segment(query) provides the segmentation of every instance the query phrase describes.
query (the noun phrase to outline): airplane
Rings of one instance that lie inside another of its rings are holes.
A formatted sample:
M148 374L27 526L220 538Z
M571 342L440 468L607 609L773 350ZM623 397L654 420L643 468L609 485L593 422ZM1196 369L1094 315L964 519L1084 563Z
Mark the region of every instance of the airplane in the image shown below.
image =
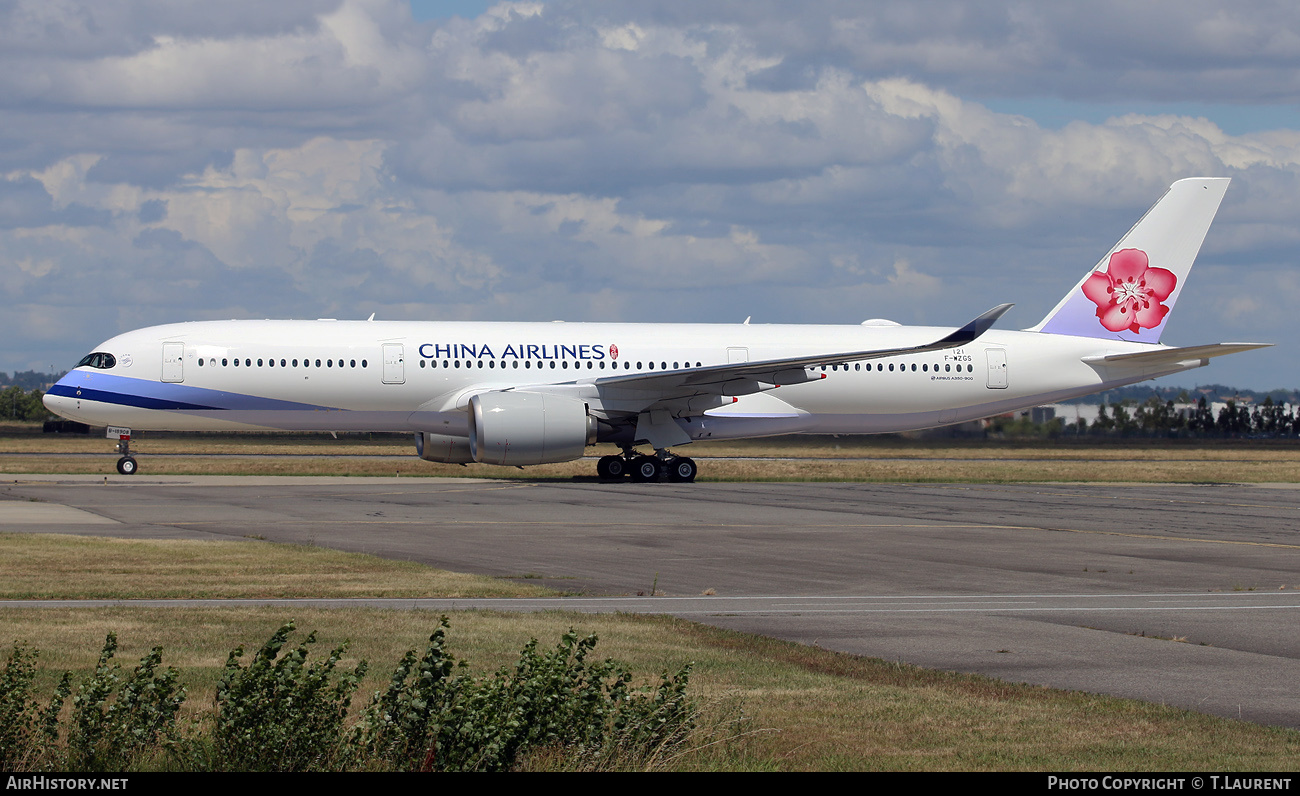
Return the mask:
M112 337L86 356L45 394L45 406L62 417L108 428L119 440L118 473L138 472L129 445L133 430L185 431L244 430L414 432L416 456L429 461L523 466L580 459L592 442L614 443L623 453L599 458L597 474L603 479L694 481L696 462L669 450L692 442L796 434L863 434L906 431L954 424L1085 395L1207 365L1210 358L1270 345L1234 342L1171 348L1159 341L1228 185L1227 177L1178 180L1036 326L1018 332L991 328L1012 304L999 305L959 328L912 327L877 318L854 325L727 324L552 323L295 320L200 321L150 327Z

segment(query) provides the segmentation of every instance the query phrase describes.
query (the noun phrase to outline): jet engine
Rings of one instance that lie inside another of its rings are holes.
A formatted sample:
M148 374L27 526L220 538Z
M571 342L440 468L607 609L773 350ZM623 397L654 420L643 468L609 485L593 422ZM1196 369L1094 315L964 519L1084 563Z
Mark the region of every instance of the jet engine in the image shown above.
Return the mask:
M466 437L421 432L415 434L416 455L422 459L434 462L463 464L475 461L471 451L470 439Z
M470 443L473 459L478 462L514 466L571 461L583 457L586 445L596 440L597 420L589 414L587 404L568 398L546 394L514 391L498 391L477 394L470 399Z

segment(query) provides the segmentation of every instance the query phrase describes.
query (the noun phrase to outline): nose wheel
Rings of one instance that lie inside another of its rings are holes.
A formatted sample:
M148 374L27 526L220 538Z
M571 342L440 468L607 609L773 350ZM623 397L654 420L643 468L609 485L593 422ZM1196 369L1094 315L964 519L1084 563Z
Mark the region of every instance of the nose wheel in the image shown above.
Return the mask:
M126 432L119 434L119 441L116 449L123 455L118 460L116 464L117 472L122 475L135 475L138 469L138 464L135 458L130 454L130 437L129 430L125 429L114 429L115 431Z

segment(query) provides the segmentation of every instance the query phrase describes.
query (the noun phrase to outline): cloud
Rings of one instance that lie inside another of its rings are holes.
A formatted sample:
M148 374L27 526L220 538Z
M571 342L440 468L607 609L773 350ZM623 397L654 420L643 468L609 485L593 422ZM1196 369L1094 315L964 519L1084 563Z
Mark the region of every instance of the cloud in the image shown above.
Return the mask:
M1236 179L1170 334L1196 331L1192 309L1224 330L1270 339L1294 335L1291 293L1265 287L1282 279L1300 247L1293 211L1300 166L1300 130L1229 135L1209 118L1138 113L1050 128L984 104L992 96L1179 99L1194 85L1202 102L1296 102L1297 15L1281 5L1125 4L910 3L678 3L577 0L498 4L480 17L416 23L400 0L338 0L216 7L197 3L51 2L0 4L0 277L17 319L36 311L78 316L60 359L129 326L198 317L293 316L610 320L735 320L856 322L875 315L904 322L957 323L1003 300L1022 303L1013 322L1034 323L1176 178L1202 173ZM52 345L14 320L0 322L11 358Z

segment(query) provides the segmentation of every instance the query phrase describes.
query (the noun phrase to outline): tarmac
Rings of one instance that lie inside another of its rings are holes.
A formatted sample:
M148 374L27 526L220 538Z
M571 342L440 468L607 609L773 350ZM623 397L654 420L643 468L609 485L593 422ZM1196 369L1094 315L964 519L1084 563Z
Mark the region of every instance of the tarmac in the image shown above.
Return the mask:
M374 600L367 604L400 608L654 612L862 655L1037 684L1138 698L1261 723L1300 726L1300 489L1293 485L1247 485L723 483L657 484L462 479L167 476L9 475L0 480L0 532L64 533L138 538L237 539L306 543L495 576L522 577L578 596L541 600ZM38 609L50 602L0 603ZM322 605L356 605L359 601L322 600ZM131 601L140 606L177 601Z

